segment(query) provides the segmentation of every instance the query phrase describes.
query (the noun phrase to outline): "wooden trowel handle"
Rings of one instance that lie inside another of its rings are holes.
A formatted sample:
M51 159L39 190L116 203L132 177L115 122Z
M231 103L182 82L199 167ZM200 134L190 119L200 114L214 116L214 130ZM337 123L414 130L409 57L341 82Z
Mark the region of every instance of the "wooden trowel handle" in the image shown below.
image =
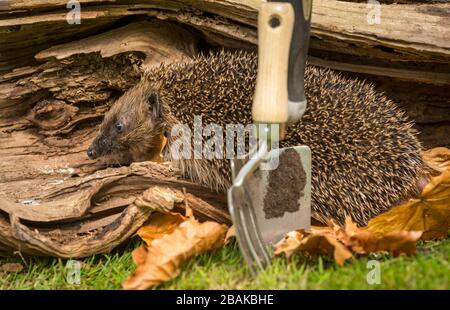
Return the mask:
M260 9L258 17L258 71L256 87L252 110L253 121L256 123L276 123L283 124L287 122L288 118L288 90L287 86L288 78L288 67L290 44L294 22L294 11L292 5L288 3L281 3L271 2L269 3L263 3Z

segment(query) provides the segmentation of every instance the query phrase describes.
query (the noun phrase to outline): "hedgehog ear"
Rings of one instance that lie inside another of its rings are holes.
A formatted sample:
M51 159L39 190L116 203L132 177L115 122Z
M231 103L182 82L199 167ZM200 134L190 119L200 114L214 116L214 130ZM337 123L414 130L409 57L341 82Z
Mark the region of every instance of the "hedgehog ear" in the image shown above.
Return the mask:
M160 98L159 93L155 91L151 91L148 95L147 100L147 104L148 102L149 109L155 119L160 118L162 115Z

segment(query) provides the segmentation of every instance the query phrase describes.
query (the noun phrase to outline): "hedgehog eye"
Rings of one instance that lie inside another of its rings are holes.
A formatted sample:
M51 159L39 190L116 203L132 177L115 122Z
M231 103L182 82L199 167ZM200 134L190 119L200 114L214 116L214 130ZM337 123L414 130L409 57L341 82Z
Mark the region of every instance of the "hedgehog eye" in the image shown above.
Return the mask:
M122 131L124 126L122 122L121 123L120 121L116 123L115 126L116 130L119 132L121 132Z

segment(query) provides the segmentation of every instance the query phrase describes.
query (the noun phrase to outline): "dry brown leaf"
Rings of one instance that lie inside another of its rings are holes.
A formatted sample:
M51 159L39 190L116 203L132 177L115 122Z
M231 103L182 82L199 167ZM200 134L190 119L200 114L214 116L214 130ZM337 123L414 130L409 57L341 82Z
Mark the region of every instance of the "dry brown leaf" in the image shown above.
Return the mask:
M229 244L231 241L232 240L236 238L236 232L235 227L233 224L228 230L225 237L224 244L225 245Z
M146 289L171 279L175 277L180 273L181 267L188 259L206 251L218 248L223 246L224 238L228 228L226 225L216 223L211 221L202 223L198 222L192 215L190 208L187 208L187 218L171 232L149 242L148 246L143 246L133 251L133 259L137 266L136 270L122 285L124 289Z
M373 253L383 251L388 252L395 256L402 254L413 255L416 251L416 241L421 237L422 233L421 231L401 231L391 232L385 235L378 235L366 230L357 227L352 221L349 216L346 220L345 232L347 236L346 241L343 243L350 248L356 253L361 254Z
M336 239L328 236L324 236L329 244L334 248L334 253L333 251L335 261L338 265L343 266L346 260L347 260L353 257L352 253L341 243Z
M345 229L336 224L333 220L329 221L328 227L312 227L309 233L301 230L288 233L283 240L278 243L275 247L275 256L283 254L289 259L295 252L301 252L310 255L329 255L333 254L337 264L342 266L345 262L353 256L352 252L356 254L364 254L385 251L391 253L395 256L402 254L410 255L415 253L416 249L416 241L421 237L421 232L413 231L403 231L390 233L386 235L377 235L357 227L349 216L346 220Z
M426 240L435 239L441 239L446 237L450 228L450 168L439 175L432 178L423 190L419 199L412 199L407 202L392 209L370 220L366 229L368 231L375 234L382 235L400 231L423 231L422 239Z
M337 264L342 266L346 260L352 258L352 253L341 243L327 231L323 234L319 233L315 234L308 233L302 230L301 230L288 233L282 241L276 245L274 255L278 256L284 253L288 259L294 252L300 251L308 255L329 255L333 254Z
M175 230L182 222L186 220L186 217L179 213L170 212L168 213L154 212L150 217L146 224L138 230L137 234L145 241L147 245L150 245L151 241L162 237L167 234L169 234Z
M331 218L328 222L328 226L312 226L311 228L311 232L312 234L316 234L327 235L340 241L344 244L348 244L349 240L349 237L345 230L340 226L332 219Z
M150 161L159 162L164 162L164 158L162 154L162 152L164 149L167 143L167 138L163 135L158 135L153 141L154 145L153 150L150 155Z
M278 256L284 253L286 257L288 259L297 251L300 246L301 242L308 234L306 233L302 230L297 230L299 231L293 231L286 234L282 240L278 242L275 246L274 256Z
M147 247L145 246L140 246L140 247L132 251L132 259L134 263L138 266L139 266L145 263L147 255Z
M443 147L438 147L423 152L422 156L424 160L429 166L435 170L440 172L444 172L445 170L450 169L450 149Z
M19 263L4 263L0 268L3 271L10 273L17 273L22 271L23 269L23 265Z

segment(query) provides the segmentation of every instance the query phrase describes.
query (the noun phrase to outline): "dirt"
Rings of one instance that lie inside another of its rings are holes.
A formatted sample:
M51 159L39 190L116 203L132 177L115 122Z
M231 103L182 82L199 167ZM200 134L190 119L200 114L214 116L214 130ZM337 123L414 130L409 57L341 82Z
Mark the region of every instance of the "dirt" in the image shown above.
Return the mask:
M306 184L306 174L303 168L299 154L293 149L287 149L280 155L278 168L269 173L269 186L270 190L264 199L264 206L265 218L268 219L282 217L287 212L295 212L299 210L300 205L298 202L300 198L304 195L303 191Z

